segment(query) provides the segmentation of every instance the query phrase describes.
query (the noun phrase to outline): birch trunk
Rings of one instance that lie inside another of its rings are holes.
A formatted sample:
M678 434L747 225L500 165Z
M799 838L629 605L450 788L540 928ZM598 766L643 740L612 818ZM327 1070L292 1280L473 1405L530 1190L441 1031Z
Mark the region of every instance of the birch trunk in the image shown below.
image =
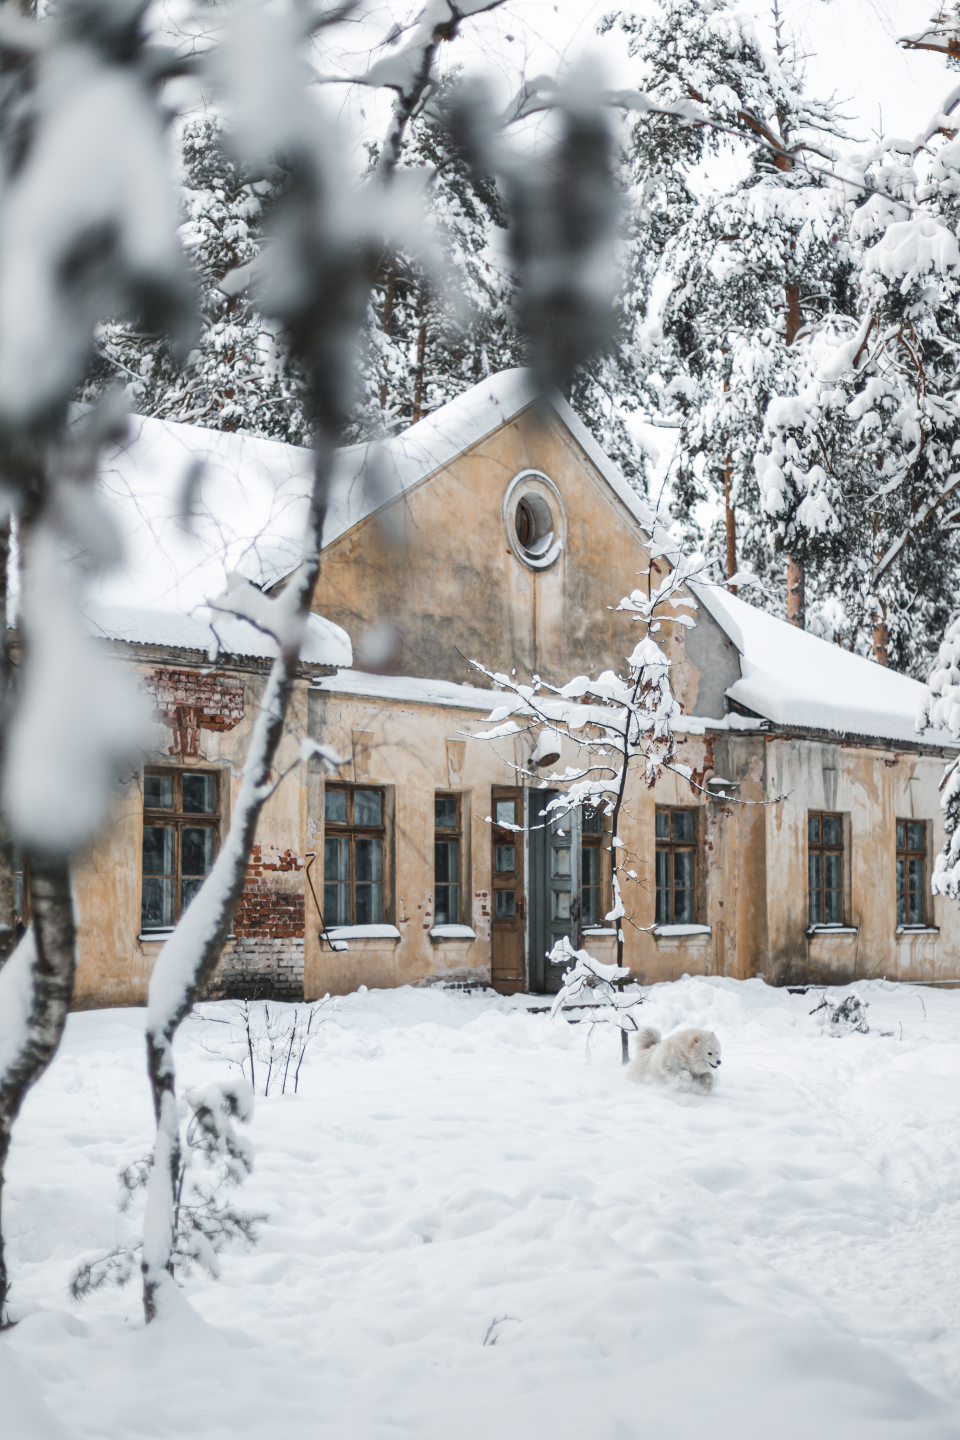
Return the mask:
M301 566L288 583L294 588L298 624L295 640L284 644L272 666L252 734L232 824L209 876L162 951L151 978L147 1022L147 1064L157 1129L154 1163L148 1190L142 1259L144 1313L148 1323L157 1317L160 1290L169 1277L173 1252L177 1186L181 1160L173 1044L175 1034L215 970L239 900L261 810L274 787L273 768L284 731L305 625L309 615L319 568L319 558L333 448L325 439L317 449L313 492Z

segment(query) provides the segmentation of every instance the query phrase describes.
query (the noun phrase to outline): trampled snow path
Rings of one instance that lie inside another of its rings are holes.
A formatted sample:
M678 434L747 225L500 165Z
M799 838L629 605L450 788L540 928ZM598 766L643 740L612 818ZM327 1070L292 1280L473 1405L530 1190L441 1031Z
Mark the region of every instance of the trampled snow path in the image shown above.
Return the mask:
M114 1243L116 1170L145 1151L150 1129L139 1011L92 1012L71 1017L61 1055L29 1099L16 1132L6 1207L18 1324L0 1340L0 1430L5 1440L59 1437L290 1440L452 1440L582 1440L745 1440L946 1440L960 1431L960 993L862 983L872 1034L829 1037L809 1012L819 998L730 981L689 979L652 990L647 1017L664 1031L686 1023L714 1027L723 1042L723 1076L713 1097L658 1092L624 1082L613 1033L594 1031L592 1064L584 1064L584 1029L527 1012L528 1000L407 990L350 996L303 1063L299 1096L259 1099L253 1130L258 1166L243 1198L270 1216L257 1249L227 1253L220 1283L194 1276L177 1315L144 1331L137 1290L99 1293L78 1308L64 1294L76 1261ZM211 1080L227 1067L200 1047L201 1023L192 1020L179 1052L183 1081ZM28 1417L22 1396L32 1388L47 1409Z

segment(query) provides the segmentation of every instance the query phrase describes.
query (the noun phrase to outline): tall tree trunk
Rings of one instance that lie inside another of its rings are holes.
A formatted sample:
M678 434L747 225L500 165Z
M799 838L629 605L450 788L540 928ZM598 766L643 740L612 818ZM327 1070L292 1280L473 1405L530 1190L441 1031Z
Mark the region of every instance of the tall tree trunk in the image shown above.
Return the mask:
M787 621L800 629L805 629L805 593L804 574L802 568L792 557L787 556Z
M160 1292L170 1273L175 1238L175 1222L181 1153L173 1045L175 1034L214 972L240 896L261 810L274 788L273 768L286 728L286 718L298 667L303 631L310 613L320 562L320 549L334 449L328 435L317 442L313 490L300 567L288 583L286 605L293 597L300 628L281 648L269 674L249 743L241 786L230 828L200 895L182 917L156 963L150 983L146 1035L148 1072L157 1127L153 1166L147 1196L142 1257L144 1314L148 1323L157 1317Z
M413 402L412 423L416 424L422 416L422 404L425 357L426 325L426 285L423 281L420 286L418 308L418 331L416 373Z
M885 667L889 664L888 650L889 642L889 634L886 619L886 604L881 600L879 609L875 617L873 629L872 645L874 658L877 663Z
M397 275L396 257L392 255L387 265L382 326L384 335L388 337L392 336L393 329L395 294ZM386 408L389 390L387 374L384 375L380 390L380 404L382 409Z
M2 748L11 695L10 686L12 671L7 629L8 611L7 602L11 526L9 516L0 525L0 774L3 766ZM16 937L16 894L13 844L0 817L0 968L14 949Z
M34 855L28 857L33 899L31 930L3 971L3 981L16 991L16 999L27 998L25 1021L15 1052L0 1075L0 1219L2 1215L2 1199L5 1167L10 1145L12 1128L27 1093L45 1071L60 1044L72 995L76 963L75 931L68 860ZM2 1234L0 1227L0 1323L5 1317L9 1288Z
M736 515L731 503L732 463L731 457L727 456L724 466L724 481L726 572L728 582L737 572L737 544ZM728 588L735 596L738 592L738 586L728 584Z

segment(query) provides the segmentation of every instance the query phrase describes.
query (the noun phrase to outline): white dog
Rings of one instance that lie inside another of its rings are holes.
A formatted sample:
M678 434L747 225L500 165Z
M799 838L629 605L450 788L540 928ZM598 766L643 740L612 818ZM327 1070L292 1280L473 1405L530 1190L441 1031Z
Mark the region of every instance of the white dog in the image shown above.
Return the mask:
M715 1072L721 1063L721 1048L715 1033L699 1029L689 1029L678 1031L663 1040L658 1030L651 1027L645 1027L638 1030L634 1057L627 1071L628 1077L637 1082L681 1083L685 1081L707 1092L712 1089Z

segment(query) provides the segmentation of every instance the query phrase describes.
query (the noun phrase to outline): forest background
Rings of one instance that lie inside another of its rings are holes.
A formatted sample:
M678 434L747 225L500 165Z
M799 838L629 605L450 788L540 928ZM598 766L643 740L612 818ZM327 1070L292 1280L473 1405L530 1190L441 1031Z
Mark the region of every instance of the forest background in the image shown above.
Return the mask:
M911 134L951 81L942 56L896 44L923 16L901 0L793 0L749 5L673 0L625 10L529 0L490 15L481 51L469 30L439 53L452 91L477 67L502 78L502 102L585 47L610 88L639 87L673 102L710 90L714 115L740 134L637 120L622 126L623 282L616 342L577 376L568 398L630 481L678 525L688 546L708 555L716 580L735 578L750 601L878 661L926 680L953 613L960 561L955 519L942 510L911 530L914 481L928 494L931 480L916 463L949 473L952 434L940 433L940 457L925 432L911 449L903 392L883 397L879 433L875 415L833 413L812 443L832 452L826 471L843 505L793 495L780 512L762 470L791 439L777 427L776 399L809 389L811 356L855 333L865 314L864 265L879 230L863 225L863 195L830 184L830 166L892 134ZM443 90L409 127L400 164L410 182L426 189L434 251L383 255L367 316L362 385L345 438L360 442L402 430L492 372L524 362L502 192L468 168L446 121ZM83 399L120 385L138 413L309 444L303 379L235 277L255 269L265 225L284 183L283 174L244 175L220 144L220 120L211 109L186 113L174 130L182 177L183 237L204 290L204 332L186 367L172 361L166 343L127 324L104 325ZM372 138L354 157L359 172L373 167L386 104L383 93L346 83L386 18L373 5L323 69L359 135ZM788 176L746 140L723 94L726 85L759 114L777 115L784 149L818 165L820 174L791 163ZM940 366L951 368L956 325L956 285L946 284L933 308ZM536 149L543 116L524 123L526 143ZM875 164L870 183L884 185L890 156ZM807 435L802 470L821 458ZM846 384L845 408L866 403Z

